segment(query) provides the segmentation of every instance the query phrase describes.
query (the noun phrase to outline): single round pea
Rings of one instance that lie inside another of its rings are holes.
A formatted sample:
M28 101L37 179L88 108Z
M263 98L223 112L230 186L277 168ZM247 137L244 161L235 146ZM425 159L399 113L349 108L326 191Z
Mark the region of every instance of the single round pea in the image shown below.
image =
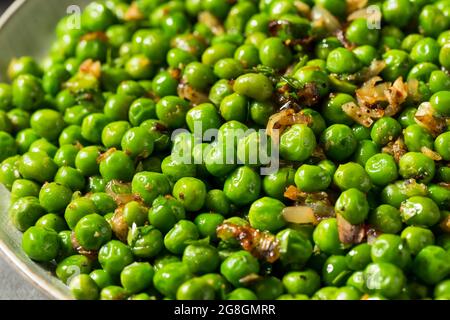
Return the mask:
M233 87L234 91L239 94L249 97L258 101L263 101L268 99L272 96L273 86L270 80L265 76L261 74L257 73L248 73L238 77L235 81Z
M167 249L171 252L175 254L181 254L188 245L190 241L199 239L199 234L196 225L192 222L188 220L181 220L176 223L172 229L165 235L164 240L164 244Z
M286 268L301 269L306 263L311 256L313 251L312 245L309 239L308 240L309 235L305 236L301 231L287 228L277 233L276 237L280 242L280 259L282 263Z
M422 249L426 247L434 244L435 240L434 234L428 229L422 227L412 226L407 226L401 233L401 237L410 251L412 255L417 255Z
M314 133L311 128L304 124L296 124L289 129L283 133L280 139L280 154L283 158L287 160L298 161L303 161L311 156L317 144L316 139Z
M327 60L326 66L329 71L333 73L344 74L350 74L355 72L359 70L361 66L361 64L357 57L350 50L343 48L336 48L329 53Z
M298 188L303 191L307 192L311 192L322 191L327 189L331 182L331 177L327 171L319 166L303 164L296 172L295 177L295 183Z
M449 105L450 101L450 91L441 91L432 95L430 99L430 103L433 109L444 116L450 116L450 109Z
M218 189L213 189L208 192L206 197L205 204L206 208L212 212L213 212L226 216L230 213L231 209L231 204L229 199L228 199L223 191Z
M372 262L371 259L371 245L365 243L354 246L345 256L347 266L352 270L358 271L359 270L363 270L368 264Z
M424 282L429 285L433 285L438 283L447 277L450 272L450 254L441 247L433 245L429 245L422 249L417 255L414 260L412 269L415 275Z
M282 279L283 284L287 292L291 294L303 294L308 296L312 296L320 287L320 276L314 270L308 269L303 271L292 271L284 275Z
M409 225L414 225L431 227L439 221L440 217L440 211L438 207L434 201L429 198L421 196L414 196L401 203L400 209L401 215L404 222Z
M358 224L363 222L367 218L369 210L369 206L365 194L359 190L354 188L350 188L350 189L343 191L339 197L336 202L335 207L336 212L342 215L349 223L354 224Z
M59 249L59 245L58 234L54 230L36 226L33 226L24 232L22 239L22 248L29 258L35 261L42 262L48 262L52 260L57 257Z
M245 288L236 288L228 294L227 299L228 300L256 300L258 299L254 292L249 289Z
M340 124L334 124L325 129L321 136L321 142L324 146L326 155L334 160L341 161L348 159L352 155L355 150L357 146L357 142L355 137L350 127Z
M80 219L76 225L74 230L77 241L84 249L91 250L97 250L104 244L110 240L112 233L111 228L107 221L101 216L97 214L89 214Z
M404 179L413 178L420 182L427 183L431 181L435 174L435 164L433 160L421 153L415 152L408 152L401 157L399 163L399 173Z
M193 278L186 281L180 285L177 291L176 296L177 300L213 300L215 296L214 288L210 285L202 278Z
M14 226L21 231L25 231L36 223L36 221L46 213L46 211L41 205L39 201L36 197L32 196L26 196L16 200L9 209L8 214Z
M92 263L86 256L80 255L72 255L59 262L56 269L56 275L64 284L69 284L73 278L80 274L87 274L91 271L91 267Z
M385 262L393 264L397 266L402 269L408 266L411 262L411 258L410 253L408 248L401 237L397 235L387 234L383 234L378 237L373 243L371 247L371 256L373 262Z
M132 192L138 194L144 201L149 207L155 199L160 195L164 195L169 194L171 189L170 184L168 178L164 175L160 173L152 172L140 172L134 175L132 182Z
M380 294L385 297L390 298L394 298L400 295L401 291L405 285L406 279L401 269L391 263L383 262L369 264L364 271L365 286L366 286L370 293Z
M342 191L347 190L351 188L355 188L363 192L368 192L371 187L371 183L370 178L362 166L356 163L352 162L348 162L348 163L340 165L335 172L333 177L333 181Z
M258 273L260 268L258 260L252 256L249 252L241 250L231 254L230 256L223 261L220 267L220 271L223 276L232 284L236 287L241 287L244 285L239 281L244 277L254 273Z
M402 230L403 225L401 216L400 211L396 208L390 205L386 204L382 204L372 211L369 218L369 222L378 230L384 233L396 234Z
M89 275L94 281L97 285L99 289L102 289L113 285L113 280L109 274L105 270L101 269L97 269L97 270L92 271Z
M149 288L152 284L154 274L154 270L150 263L146 262L134 262L123 269L120 275L121 285L130 293L137 293Z
M155 256L160 253L164 246L163 241L163 235L159 230L152 226L144 226L142 227L132 228L129 232L127 241L134 255L135 256L141 258L150 258Z
M126 153L122 151L113 151L112 153L106 154L100 163L99 168L100 173L106 181L116 180L127 181L132 181L135 169L133 161L130 156Z
M40 191L39 196L39 200L41 205L49 212L54 212L56 213L64 211L67 206L70 202L72 197L72 191L67 187L54 182L44 184Z
M196 211L200 209L204 205L206 198L206 189L205 185L202 181L195 178L188 177L184 177L176 182L173 189L173 196L177 199L182 203L186 210L191 211Z
M23 178L34 180L41 183L44 183L48 181L52 181L58 169L57 165L54 162L48 155L43 152L28 152L23 155L19 164L19 171Z
M206 244L197 244L199 245L190 244L185 248L183 253L182 262L186 264L191 272L195 274L203 274L215 271L219 265L220 261L218 252L216 248L210 245Z
M252 203L249 212L248 218L252 227L265 231L275 232L280 229L286 224L281 214L284 204L279 200L267 197L264 197Z
M313 237L314 243L318 246L320 250L328 254L340 254L343 252L344 246L340 241L338 231L337 222L336 218L329 218L321 221L315 228L313 233Z
M371 182L379 186L384 186L396 180L398 177L397 165L394 159L391 155L383 153L379 153L374 155L368 159L365 165L365 170L370 178Z
M225 181L223 190L227 198L234 204L240 206L246 205L251 203L257 199L260 193L261 187L261 179L259 175L251 168L247 166L242 166L233 171L226 179Z
M128 246L117 240L111 240L101 247L100 252L99 250L98 260L104 270L111 274L113 276L118 276L122 271L125 267L133 262L133 256L131 250Z
M79 274L71 279L69 286L72 295L78 300L94 300L98 299L99 295L99 289L94 280L90 276L86 274Z
M192 278L192 275L185 263L179 262L174 262L164 266L155 272L153 279L154 286L160 293L169 298L175 298L178 288L184 283L188 280Z

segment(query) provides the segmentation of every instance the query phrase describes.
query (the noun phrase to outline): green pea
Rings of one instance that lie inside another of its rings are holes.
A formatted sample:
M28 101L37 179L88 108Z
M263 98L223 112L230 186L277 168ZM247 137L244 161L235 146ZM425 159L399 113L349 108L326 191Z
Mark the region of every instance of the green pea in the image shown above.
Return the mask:
M31 259L38 262L48 262L52 260L57 256L59 249L59 245L58 234L54 230L36 226L33 226L24 232L22 239L22 248L27 255Z
M225 181L223 190L227 198L234 204L240 206L246 205L251 203L257 199L260 193L261 187L261 178L254 170L247 166L243 166L236 169L229 175Z
M378 230L385 233L395 234L402 230L402 220L399 209L387 204L382 204L375 209L370 215L369 220L372 225Z
M183 253L182 261L186 264L191 272L195 274L202 274L215 271L218 266L220 262L218 252L216 248L210 245L206 244L200 244L196 245L192 244L186 247Z
M292 168L289 167L285 168L281 168L275 172L265 176L263 180L263 189L266 194L271 197L280 200L284 200L284 193L289 186L294 184L295 182L296 171Z
M152 284L154 274L154 270L152 266L147 262L134 262L123 269L120 275L121 285L130 293L137 293L149 288Z
M328 70L333 73L344 74L350 74L355 72L359 70L361 66L361 64L357 57L350 51L344 48L336 48L330 52L327 58L327 63L326 65Z
M99 269L92 271L89 275L94 281L97 285L99 289L102 289L113 285L113 281L111 277L107 272L102 269Z
M184 68L183 75L183 80L193 88L200 91L205 91L214 83L216 79L212 67L205 63L195 62L191 62Z
M396 235L388 234L383 234L378 237L373 243L371 249L371 256L373 262L387 262L395 265L403 269L408 266L411 262L411 258L409 250L405 245L403 239Z
M227 297L227 300L256 300L258 299L254 292L249 289L245 288L237 288L230 292Z
M236 79L233 88L236 93L249 97L258 101L263 101L268 99L272 96L273 86L270 80L265 76L261 74L255 73L248 73L243 75L242 75Z
M337 222L336 218L329 218L321 221L316 227L313 233L313 237L314 243L318 246L320 250L328 254L340 254L343 252L344 246L340 241L338 231Z
M280 242L280 259L283 266L297 270L303 268L306 263L311 256L313 252L313 248L311 243L309 239L303 234L297 230L287 228L277 233L276 237Z
M444 116L449 116L450 114L450 110L448 106L448 103L450 103L450 91L441 91L432 95L430 99L430 103L433 109Z
M403 202L402 203L400 209L401 215L404 222L409 225L432 226L438 222L440 218L440 212L438 207L434 201L429 198L421 196L414 196Z
M364 271L365 286L367 287L370 293L379 294L385 297L390 298L394 298L398 296L403 288L405 284L406 280L404 275L401 269L391 263L383 262L369 264Z
M413 264L413 271L416 276L427 284L432 285L436 284L446 278L450 272L449 261L450 257L447 251L446 251L441 247L430 245L420 250L420 251L415 258Z
M368 24L367 20L363 18L359 18L352 21L346 30L346 37L349 41L358 45L369 45L374 46L377 44L379 36L379 30L375 29L367 29Z
M352 270L358 271L359 270L363 270L370 262L371 264L371 246L365 242L354 247L347 253L345 257L347 266Z
M52 180L58 168L52 159L43 152L26 152L22 157L18 167L19 171L23 178L34 180L41 183Z
M258 273L260 268L258 260L246 251L241 250L233 253L227 258L223 261L220 267L220 271L223 276L232 284L236 287L242 287L243 285L240 280L246 276L254 273Z
M229 199L228 199L223 191L218 189L213 189L208 192L206 197L205 204L206 208L212 212L213 212L226 216L231 212L231 204Z
M371 181L375 184L379 186L384 186L394 181L398 178L398 174L396 162L392 156L387 154L379 153L374 155L368 159L365 165L365 169Z
M429 87L432 93L436 93L440 91L449 91L450 89L450 75L449 75L443 71L439 70L435 70L431 72L429 79Z
M96 284L94 280L86 274L80 274L71 279L69 286L72 295L78 300L94 300L98 299L99 295L99 289Z
M80 255L72 255L59 262L56 269L56 275L60 280L66 284L69 284L74 278L80 274L87 274L91 271L91 267L92 263L86 256Z
M405 179L409 178L413 178L420 182L426 183L432 180L435 174L435 164L433 160L421 153L415 152L408 152L401 157L399 163L399 174Z
M97 209L94 202L90 199L85 197L81 197L72 200L68 205L65 211L64 216L68 226L72 230L75 228L79 220L83 217L87 215L96 213Z
M39 195L39 199L41 206L49 212L53 212L58 213L64 211L66 207L70 202L72 197L72 191L67 187L53 182L44 184L40 191Z
M193 278L188 280L179 286L176 295L177 300L213 300L215 295L214 288L206 283L204 279L200 278Z
M300 167L298 169L295 175L295 183L299 189L306 192L310 192L321 191L327 189L331 182L331 177L326 170L318 166L304 164Z
M303 161L311 156L316 146L316 139L313 131L307 125L301 124L294 125L288 130L283 133L280 139L280 154L283 158L287 160L298 161Z
M420 227L414 226L407 226L401 233L401 237L410 251L412 255L417 255L422 249L426 247L434 244L435 240L434 234L428 229Z
M370 176L366 172L362 166L356 163L352 162L348 162L348 163L340 165L335 172L333 178L334 183L342 190L346 190L351 188L355 188L363 192L366 192L370 190L371 186Z
M188 245L189 241L196 240L200 237L196 226L193 222L186 220L181 220L176 223L172 229L168 232L164 238L164 244L167 249L171 252L177 254L181 254Z
M14 80L12 84L12 99L13 105L17 108L29 111L36 109L44 100L44 91L40 81L37 77L27 74L23 75L20 75L16 78Z
M448 21L445 15L436 7L432 5L427 5L422 8L420 13L418 21L419 23L419 27L421 31L425 36L429 36L436 37L442 32L448 29Z
M334 160L340 161L344 160L348 158L352 155L355 150L357 146L357 142L352 131L348 126L340 124L334 124L329 127L322 133L321 138L321 142L324 146L326 155Z
M325 71L316 66L306 66L299 69L294 73L293 77L298 81L300 86L305 86L308 84L313 84L318 93L319 96L322 97L326 96L328 94L330 85L329 82L328 77Z
M386 52L383 56L383 60L385 61L386 65L381 74L383 78L388 81L395 81L399 76L406 78L407 74L411 67L411 61L408 53L402 50L393 49Z
M164 175L160 173L152 172L147 172L146 171L135 174L132 180L132 192L138 194L144 201L146 205L150 206L155 199L159 196L169 194L171 189L170 184L168 178Z
M166 265L156 271L153 280L154 287L162 294L167 297L171 298L175 298L178 288L184 283L193 277L187 265L181 262L175 262Z

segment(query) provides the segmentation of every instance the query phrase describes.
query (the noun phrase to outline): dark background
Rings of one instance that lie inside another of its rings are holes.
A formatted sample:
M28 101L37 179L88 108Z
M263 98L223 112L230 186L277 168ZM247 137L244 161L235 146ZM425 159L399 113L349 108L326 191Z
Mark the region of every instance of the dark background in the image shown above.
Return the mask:
M0 14L2 14L6 9L9 5L9 4L13 2L12 0L0 0Z

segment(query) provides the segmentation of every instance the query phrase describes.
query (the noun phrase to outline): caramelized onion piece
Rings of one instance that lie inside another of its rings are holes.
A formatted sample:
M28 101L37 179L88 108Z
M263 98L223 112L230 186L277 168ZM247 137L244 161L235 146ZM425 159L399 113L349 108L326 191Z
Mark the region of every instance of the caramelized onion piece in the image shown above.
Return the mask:
M129 229L128 225L123 216L123 205L116 209L113 216L111 220L111 228L117 238L123 242L127 243L127 238Z
M204 11L199 13L198 18L198 22L204 24L209 27L214 35L221 35L225 33L225 30L222 24L218 18L209 12L208 11Z
M431 133L435 138L446 129L447 124L446 119L437 115L435 111L429 102L422 102L419 106L417 111L415 115L415 121L421 126Z
M362 242L365 237L366 232L363 224L355 225L350 224L345 218L343 218L340 214L336 214L338 228L339 238L340 241L345 244L358 244Z
M344 104L343 104L341 108L346 114L356 122L366 127L370 127L373 123L374 121L372 118L370 109L364 107L364 108L357 105L353 102L349 102Z
M304 192L295 187L296 186L290 185L286 190L284 194L285 197L296 202L297 205L302 206L306 206L312 209L315 216L319 221L322 218L332 217L335 216L334 206L332 202L328 193L324 192Z
M293 109L289 108L290 109L285 109L273 115L269 118L266 130L267 135L269 135L275 143L279 143L279 138L284 130L289 126L296 124L305 124L309 125L312 121L312 117L301 112L296 113Z
M282 215L284 219L288 222L298 224L311 224L315 225L319 222L318 221L316 217L312 208L305 206L294 206L290 207L285 207L282 211Z
M126 12L124 16L124 20L129 22L132 21L137 21L145 19L145 17L143 13L140 10L137 4L137 2L133 1Z
M392 116L396 114L400 111L400 105L405 102L408 95L408 84L403 82L402 76L395 80L393 84L386 90L385 95L389 104L385 110L385 116Z
M272 263L278 260L280 254L279 241L275 236L267 232L263 232L248 225L241 226L233 223L222 223L217 227L216 232L219 239L226 240L234 239L238 241L243 249L249 252L258 259L263 259L270 263Z
M99 31L95 32L88 33L82 36L80 40L90 41L93 40L99 40L104 42L108 42L108 38L106 34L106 33Z
M99 61L95 61L91 59L87 59L80 65L79 70L81 73L93 75L95 78L99 79L101 76L101 62Z
M338 19L331 14L328 10L320 6L314 6L311 11L311 18L313 22L313 26L314 25L318 27L323 27L329 31L330 32L334 32L339 29L341 29L341 25Z
M421 153L422 153L426 156L435 161L439 161L443 159L442 158L440 154L432 150L425 146L422 146L421 149Z
M189 85L183 82L180 82L177 89L178 95L182 98L188 100L195 106L204 103L209 102L209 100L208 96L204 93L197 90L193 88Z
M352 13L358 10L360 10L366 12L367 12L367 14L366 18L369 17L370 17L369 13L366 7L368 3L368 0L346 0L347 13L350 13L349 18L348 16L347 20L352 20L350 19L351 13Z
M407 148L406 144L405 144L402 136L401 136L394 141L389 142L386 146L382 148L382 153L387 153L393 156L397 163L400 159L406 152L407 154Z
M138 202L143 203L142 199L139 195L131 193L131 183L124 183L120 181L116 180L112 180L106 185L105 192L110 196L111 196L118 206L122 206L129 202L134 201Z

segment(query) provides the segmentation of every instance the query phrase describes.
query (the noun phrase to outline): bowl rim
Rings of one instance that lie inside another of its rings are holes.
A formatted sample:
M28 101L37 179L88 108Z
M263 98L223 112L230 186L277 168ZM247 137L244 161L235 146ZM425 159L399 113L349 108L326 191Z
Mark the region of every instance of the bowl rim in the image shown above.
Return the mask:
M17 256L14 252L0 237L0 251L6 259L5 260L14 270L19 270L23 278L31 280L29 282L47 296L47 299L53 298L63 300L68 300L72 298L69 295L65 294L50 284L42 276L37 274L23 261L19 258ZM0 29L4 27L18 10L29 0L15 0L0 17ZM0 193L10 193L2 184L0 188L5 190L0 190Z

